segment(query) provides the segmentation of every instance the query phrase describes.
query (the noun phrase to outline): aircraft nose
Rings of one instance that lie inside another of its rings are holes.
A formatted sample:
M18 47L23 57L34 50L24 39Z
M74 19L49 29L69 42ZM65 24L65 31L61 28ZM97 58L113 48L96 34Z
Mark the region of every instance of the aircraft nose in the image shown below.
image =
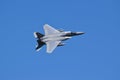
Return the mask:
M75 33L79 35L86 34L84 32L77 32Z

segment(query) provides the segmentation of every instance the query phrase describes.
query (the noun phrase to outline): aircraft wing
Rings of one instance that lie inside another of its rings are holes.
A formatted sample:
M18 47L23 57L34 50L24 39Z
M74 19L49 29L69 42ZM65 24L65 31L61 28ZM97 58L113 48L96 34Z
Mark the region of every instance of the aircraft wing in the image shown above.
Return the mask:
M45 35L49 35L59 33L61 32L59 31L47 24L45 24L44 27Z
M58 46L61 41L49 41L47 42L46 43L47 47L47 51L48 53L52 53L53 50Z

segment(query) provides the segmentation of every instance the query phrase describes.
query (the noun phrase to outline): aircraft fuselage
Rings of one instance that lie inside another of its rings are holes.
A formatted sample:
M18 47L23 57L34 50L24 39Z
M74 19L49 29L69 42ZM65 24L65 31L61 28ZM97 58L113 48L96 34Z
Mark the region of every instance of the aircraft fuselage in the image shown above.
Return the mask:
M67 32L55 33L57 34L46 35L40 38L42 42L55 41L63 41L69 39L73 36L84 34L83 32L75 32L65 31Z

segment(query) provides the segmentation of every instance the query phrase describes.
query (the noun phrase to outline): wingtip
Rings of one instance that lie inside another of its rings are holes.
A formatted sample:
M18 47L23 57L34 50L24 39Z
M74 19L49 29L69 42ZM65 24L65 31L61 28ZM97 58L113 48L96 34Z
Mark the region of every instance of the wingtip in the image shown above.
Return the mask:
M53 52L51 51L45 51L49 54L51 54Z
M50 26L48 24L44 24L44 26Z

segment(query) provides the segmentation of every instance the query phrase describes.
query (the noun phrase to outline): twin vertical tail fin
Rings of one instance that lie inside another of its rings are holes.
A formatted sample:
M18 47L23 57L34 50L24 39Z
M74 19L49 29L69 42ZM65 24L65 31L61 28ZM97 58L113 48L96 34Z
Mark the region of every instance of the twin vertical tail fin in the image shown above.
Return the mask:
M43 42L40 41L42 40L37 40L36 52L37 50L38 52L45 43Z
M44 36L44 35L38 32L34 32L34 37L39 39Z
M37 40L36 51L39 51L41 47L46 43L42 42L40 38L44 36L44 35L38 32L34 32L34 37L38 39Z

